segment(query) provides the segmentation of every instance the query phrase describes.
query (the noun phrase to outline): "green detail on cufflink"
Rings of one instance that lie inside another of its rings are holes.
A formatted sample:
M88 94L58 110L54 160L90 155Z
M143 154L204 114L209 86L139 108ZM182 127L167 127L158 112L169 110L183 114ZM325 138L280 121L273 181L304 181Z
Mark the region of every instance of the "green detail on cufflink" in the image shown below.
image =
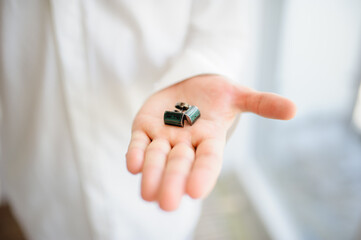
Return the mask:
M193 125L198 118L200 117L200 113L199 109L195 106L189 105L188 104L183 102L180 102L175 105L176 110L172 111L165 111L164 116L164 123L167 125L171 125L175 126L184 127L184 120L188 120L186 121L191 125Z
M164 116L164 122L166 125L170 125L182 127L184 126L184 118L185 116L183 112L167 111L165 111Z
M185 113L186 118L189 124L192 125L193 125L196 120L200 117L200 113L199 109L195 106L190 106L188 110Z

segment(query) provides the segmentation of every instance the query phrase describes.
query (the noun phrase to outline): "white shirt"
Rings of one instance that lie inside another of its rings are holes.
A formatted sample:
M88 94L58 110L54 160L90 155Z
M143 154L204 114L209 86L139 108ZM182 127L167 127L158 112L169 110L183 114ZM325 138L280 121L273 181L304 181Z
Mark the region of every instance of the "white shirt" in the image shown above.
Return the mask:
M1 178L6 196L29 239L183 239L190 236L199 215L199 202L185 197L179 209L172 213L162 212L156 204L143 201L140 196L140 175L134 176L126 171L125 154L133 118L146 97L158 90L195 75L211 73L224 75L231 79L236 77L240 50L240 21L239 0L171 1L139 1L55 0L51 1L31 0L5 0L0 2L0 81L1 125Z

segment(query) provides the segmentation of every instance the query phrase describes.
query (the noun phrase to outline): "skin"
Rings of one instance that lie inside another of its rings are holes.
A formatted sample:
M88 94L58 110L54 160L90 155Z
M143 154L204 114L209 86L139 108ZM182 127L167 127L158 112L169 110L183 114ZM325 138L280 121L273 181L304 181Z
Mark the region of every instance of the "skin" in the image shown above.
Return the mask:
M161 209L169 212L177 209L183 195L187 194L191 197L197 199L206 197L212 190L220 173L227 132L238 114L246 112L251 112L267 118L286 120L293 118L297 109L290 100L272 93L258 92L249 88L232 84L223 77L215 75L201 75L178 83L160 91L151 96L143 105L134 120L132 130L132 136L126 156L128 169L132 174L142 173L141 194L143 199L147 201L157 201ZM163 124L163 115L165 110L173 110L175 102L185 102L191 105L197 105L202 115L192 127L187 122L183 128Z

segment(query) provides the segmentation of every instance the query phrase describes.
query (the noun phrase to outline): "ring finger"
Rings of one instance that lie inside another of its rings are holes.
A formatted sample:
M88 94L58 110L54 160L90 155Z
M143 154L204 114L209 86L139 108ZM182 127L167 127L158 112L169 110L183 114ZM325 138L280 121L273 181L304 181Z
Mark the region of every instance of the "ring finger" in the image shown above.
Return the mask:
M142 179L141 188L141 193L144 200L149 201L154 201L157 197L159 187L162 177L163 172L169 151L170 151L171 147L168 141L164 139L154 139L148 146L145 153L145 159L143 167Z

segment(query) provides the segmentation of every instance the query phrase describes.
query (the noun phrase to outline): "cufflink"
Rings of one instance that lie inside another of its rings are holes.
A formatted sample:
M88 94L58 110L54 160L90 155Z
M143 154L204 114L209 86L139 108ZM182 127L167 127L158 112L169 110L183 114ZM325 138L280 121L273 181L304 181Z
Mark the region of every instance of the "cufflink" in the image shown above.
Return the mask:
M165 111L164 116L164 122L166 125L170 125L182 127L184 126L184 122L185 114L182 112L176 110L174 111Z
M199 109L195 106L193 106L183 102L177 102L175 106L176 109L173 111L165 111L164 116L164 123L167 125L171 125L175 126L184 127L184 120L185 120L191 125L193 125L198 118L200 117L200 113Z
M198 118L200 117L200 113L199 109L195 106L191 106L187 109L189 110L186 110L184 114L185 114L187 122L191 125L193 125Z

